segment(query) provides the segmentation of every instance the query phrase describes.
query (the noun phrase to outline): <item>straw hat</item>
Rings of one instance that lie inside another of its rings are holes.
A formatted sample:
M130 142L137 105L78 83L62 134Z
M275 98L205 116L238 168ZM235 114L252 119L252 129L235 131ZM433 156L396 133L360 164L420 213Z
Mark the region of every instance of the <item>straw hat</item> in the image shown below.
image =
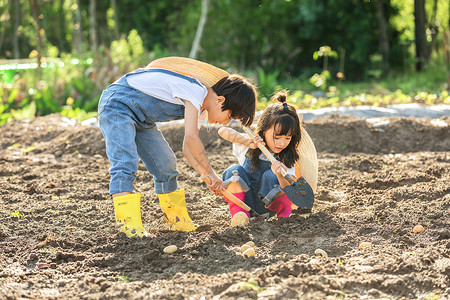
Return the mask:
M225 77L229 76L229 73L221 69L207 63L192 59L183 57L167 57L163 58L160 58L153 61L146 68L160 68L169 70L198 79L201 83L207 87L211 87L221 79Z
M298 178L302 175L311 187L314 193L316 192L318 179L318 165L317 154L316 149L313 142L311 138L305 129L301 126L301 132L302 136L301 141L298 147L298 152L300 157L299 161L295 164L296 177Z

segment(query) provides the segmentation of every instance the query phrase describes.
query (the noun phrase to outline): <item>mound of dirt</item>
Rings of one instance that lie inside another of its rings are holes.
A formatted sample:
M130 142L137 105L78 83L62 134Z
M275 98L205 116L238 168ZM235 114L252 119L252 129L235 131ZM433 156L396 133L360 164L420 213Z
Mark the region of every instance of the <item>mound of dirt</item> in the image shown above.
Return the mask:
M83 127L77 122L55 115L8 123L0 127L0 271L0 299L84 298L88 299L111 298L136 299L187 298L227 298L386 299L450 299L450 171L450 117L437 120L406 118L365 119L335 114L307 121L304 125L316 144L319 158L319 185L312 213L308 216L297 212L288 219L254 219L247 227L230 227L230 218L226 201L211 194L180 153L185 128L179 125L165 126L161 128L179 160L179 185L186 190L187 205L191 217L203 230L188 233L167 231L153 186L152 177L140 163L135 186L136 191L142 194L142 216L144 225L153 237L141 239L128 239L115 227L113 206L108 194L109 174L103 138L98 127ZM214 169L219 173L237 161L231 154L231 144L219 138L215 126L209 133L202 129L201 135ZM254 241L256 256L249 258L241 257L240 246L249 241ZM169 245L176 245L179 251L166 255L162 250ZM415 234L412 228L421 224L425 231ZM316 253L316 249L325 250L326 257ZM360 248L362 242L370 242L370 247Z

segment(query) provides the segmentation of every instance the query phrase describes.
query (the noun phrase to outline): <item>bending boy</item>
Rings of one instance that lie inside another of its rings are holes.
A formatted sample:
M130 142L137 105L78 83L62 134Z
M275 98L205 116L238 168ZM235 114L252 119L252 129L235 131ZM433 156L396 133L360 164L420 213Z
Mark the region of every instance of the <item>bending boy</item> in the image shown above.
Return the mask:
M178 173L175 155L155 123L181 119L185 119L185 134L183 144L183 154L194 169L200 174L206 175L211 181L210 190L218 196L225 185L212 168L198 134L201 125L206 118L209 123L227 124L231 119L237 119L244 125L251 125L255 112L257 95L255 87L243 77L235 74L231 75L225 71L208 64L192 59L177 57L168 57L155 60L145 68L138 69L122 77L103 91L98 107L100 127L106 143L106 150L111 166L110 193L113 197L116 220L122 225L121 229L128 237L145 235L145 230L142 224L140 210L140 194L133 194L133 181L136 177L139 157L154 178L155 191L158 195L164 216L171 230L191 231L197 229L187 214L184 190L178 190L177 179Z

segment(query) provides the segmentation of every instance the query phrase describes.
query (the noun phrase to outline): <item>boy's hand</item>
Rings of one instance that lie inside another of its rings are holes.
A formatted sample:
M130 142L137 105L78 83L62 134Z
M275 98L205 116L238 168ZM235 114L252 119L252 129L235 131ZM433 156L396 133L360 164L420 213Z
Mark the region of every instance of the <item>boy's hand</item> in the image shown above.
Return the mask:
M262 138L258 135L253 139L251 139L251 141L248 147L252 149L256 149L258 148L258 144L265 145L265 143Z
M206 175L211 183L207 185L211 192L215 194L216 196L220 196L222 195L221 191L225 189L225 187L223 182L214 172Z
M281 162L277 160L273 162L271 166L271 169L275 175L280 176L282 176L281 170L284 169L286 171L287 171L287 167Z

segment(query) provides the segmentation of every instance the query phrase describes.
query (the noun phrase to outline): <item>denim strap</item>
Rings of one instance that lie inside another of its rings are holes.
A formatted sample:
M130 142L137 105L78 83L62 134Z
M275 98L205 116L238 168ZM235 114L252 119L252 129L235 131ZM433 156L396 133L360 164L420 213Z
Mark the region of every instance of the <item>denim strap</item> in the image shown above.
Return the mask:
M161 68L157 68L151 67L153 68L140 68L125 75L126 76L134 74L139 74L147 72L156 72L163 73L179 77L189 81L189 82L197 84L203 87L203 83L202 85L197 79L174 71Z

